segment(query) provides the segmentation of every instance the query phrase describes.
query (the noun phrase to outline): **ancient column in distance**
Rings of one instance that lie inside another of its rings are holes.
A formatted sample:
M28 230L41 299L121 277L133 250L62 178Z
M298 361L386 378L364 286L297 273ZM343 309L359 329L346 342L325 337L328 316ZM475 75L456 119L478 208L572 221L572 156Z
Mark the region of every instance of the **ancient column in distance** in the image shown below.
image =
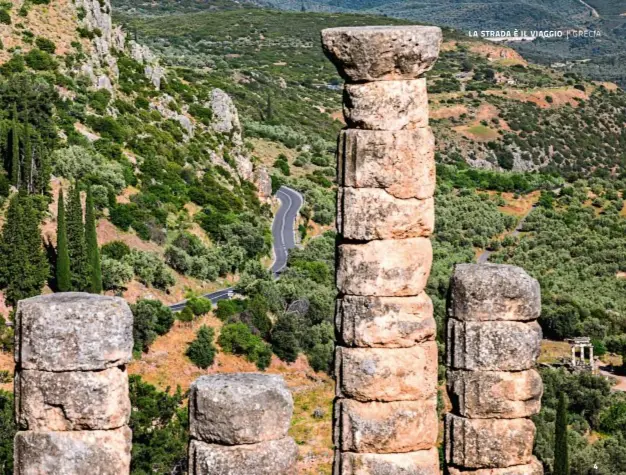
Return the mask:
M336 323L338 339L336 354L337 388L334 415L335 475L408 474L439 475L439 466L436 445L438 430L436 406L437 382L437 351L432 303L424 291L432 264L432 250L429 238L434 228L434 198L435 183L434 138L428 124L428 103L424 73L432 68L438 56L442 37L440 28L419 26L331 28L322 32L323 49L346 82L344 90L344 112L347 128L341 132L338 150L338 242L337 283L338 293Z

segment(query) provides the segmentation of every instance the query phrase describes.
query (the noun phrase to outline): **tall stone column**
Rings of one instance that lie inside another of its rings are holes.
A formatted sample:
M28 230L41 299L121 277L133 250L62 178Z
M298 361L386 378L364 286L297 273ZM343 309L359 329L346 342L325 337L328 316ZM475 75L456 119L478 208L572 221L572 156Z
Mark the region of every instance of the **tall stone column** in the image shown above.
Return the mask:
M437 390L437 351L432 303L424 291L432 264L432 250L429 238L434 228L434 196L435 183L434 138L428 124L428 107L425 74L437 59L442 36L439 28L416 26L330 28L322 32L324 51L346 82L344 90L344 114L348 127L340 134L338 156L338 245L337 286L339 294L336 317L338 344L336 351L337 390L334 413L335 475L411 474L438 475L436 394Z
M541 377L535 369L542 336L541 329L536 321L541 311L540 285L521 268L504 265L477 265L463 264L456 267L452 278L448 310L447 343L447 368L448 392L454 409L447 415L445 437L447 470L450 475L469 473L473 475L542 475L542 464L532 455L535 432L535 427L529 416L539 412L543 387Z
M296 475L297 447L295 441L287 435L293 411L293 399L281 376L254 373L237 373L206 376L197 379L190 388L189 407L190 422L189 475Z
M133 336L132 332L133 316L125 301L117 298L78 293L66 293L42 296L20 301L17 306L15 331L16 349L15 403L16 421L20 430L16 435L14 447L15 475L78 474L124 475L130 473L131 433L128 424L131 409L126 366L132 359Z

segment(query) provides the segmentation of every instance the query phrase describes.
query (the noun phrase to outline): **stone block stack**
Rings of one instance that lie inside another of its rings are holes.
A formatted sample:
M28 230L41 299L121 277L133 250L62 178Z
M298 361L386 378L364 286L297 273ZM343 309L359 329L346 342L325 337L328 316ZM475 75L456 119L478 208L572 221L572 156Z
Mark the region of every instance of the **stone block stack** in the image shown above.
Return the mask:
M281 376L253 373L237 373L205 376L198 379L191 385L189 400L190 430L191 439L189 449L189 475L296 475L297 447L293 439L287 435L293 411L293 399Z
M117 298L78 293L67 293L36 297L18 302L16 317L16 349L15 402L16 420L20 430L15 437L15 471L16 475L43 474L82 474L121 475L130 473L131 433L128 424L131 408L129 397L128 378L125 366L132 358L133 338L132 334L133 316L125 301Z
M535 427L529 417L539 412L543 387L540 375L534 368L539 354L542 335L537 321L541 310L540 285L522 269L513 266L488 264L484 265L463 264L456 267L452 278L448 311L447 341L448 391L454 409L446 417L446 458L448 474L453 475L468 473L475 475L543 475L542 465L532 455L535 432Z
M338 156L338 244L337 285L339 294L336 317L338 344L336 351L337 394L334 419L335 475L407 474L439 475L439 468L436 446L438 428L436 411L437 355L432 303L424 292L432 262L431 234L434 226L434 196L435 184L434 139L428 124L428 105L424 73L432 67L438 56L442 36L439 28L416 26L331 28L321 33L324 50L346 82L344 90L344 115L348 127L340 134Z

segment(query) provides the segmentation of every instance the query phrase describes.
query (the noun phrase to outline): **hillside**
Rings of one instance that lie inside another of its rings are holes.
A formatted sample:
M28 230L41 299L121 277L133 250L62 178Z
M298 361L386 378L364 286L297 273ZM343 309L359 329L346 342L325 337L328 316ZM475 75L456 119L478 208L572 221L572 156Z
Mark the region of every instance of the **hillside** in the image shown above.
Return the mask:
M514 30L541 31L549 30L574 31L598 31L600 36L588 38L564 37L560 39L541 40L529 42L509 44L535 62L547 65L560 63L567 71L578 73L596 80L617 82L626 87L624 76L624 47L626 43L626 20L624 3L619 0L596 0L588 2L577 0L519 0L508 2L493 0L474 1L394 0L256 0L259 5L290 10L357 12L365 14L375 14L456 28L464 32L473 31L511 31L511 36Z
M566 175L610 172L624 160L625 143L622 128L626 96L609 84L604 86L583 81L579 76L530 65L512 50L488 43L470 40L448 29L441 58L429 76L429 87L440 161L446 163L467 162L473 165L491 169L556 171ZM281 142L293 149L306 144L313 145L320 155L318 163L330 163L334 138L340 127L338 77L318 46L318 33L324 27L355 24L401 22L387 18L331 14L278 12L259 10L243 11L220 11L172 17L119 16L122 22L132 22L140 38L161 55L166 63L183 71L193 70L208 82L222 88L232 95L243 117L246 135ZM175 21L182 22L183 27L172 27Z

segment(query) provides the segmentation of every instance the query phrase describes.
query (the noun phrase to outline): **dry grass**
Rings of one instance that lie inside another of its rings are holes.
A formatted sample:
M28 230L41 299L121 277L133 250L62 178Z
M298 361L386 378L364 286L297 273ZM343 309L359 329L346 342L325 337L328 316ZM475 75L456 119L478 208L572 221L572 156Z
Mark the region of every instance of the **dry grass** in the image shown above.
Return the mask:
M520 218L526 216L532 209L532 208L537 202L540 196L540 192L536 191L527 195L523 195L516 199L514 193L502 193L502 196L507 205L499 207L499 210L504 213Z
M8 353L0 352L0 371L8 371L13 374L15 365L13 356ZM8 391L13 392L13 382L10 383L0 384L0 390Z
M550 364L559 362L560 358L571 358L571 351L570 344L566 342L562 342L547 340L543 340L541 346L541 352L537 362L542 363L546 363Z
M298 444L299 448L298 474L308 475L330 474L333 454L331 435L332 403L334 395L334 384L331 378L324 374L314 372L310 367L305 357L301 356L294 364L286 364L274 357L267 372L273 374L282 374L294 396L295 407L290 432ZM152 346L149 353L128 366L129 374L138 374L147 382L163 390L179 386L186 391L192 382L199 377L207 374L241 372L258 372L256 366L241 357L219 352L213 366L205 370L196 367L184 354L189 343L195 339L195 334L201 325L205 324L216 329L216 339L223 323L211 315L207 315L190 325L177 322L168 334L158 338ZM322 409L323 417L317 420L313 415L316 408Z

